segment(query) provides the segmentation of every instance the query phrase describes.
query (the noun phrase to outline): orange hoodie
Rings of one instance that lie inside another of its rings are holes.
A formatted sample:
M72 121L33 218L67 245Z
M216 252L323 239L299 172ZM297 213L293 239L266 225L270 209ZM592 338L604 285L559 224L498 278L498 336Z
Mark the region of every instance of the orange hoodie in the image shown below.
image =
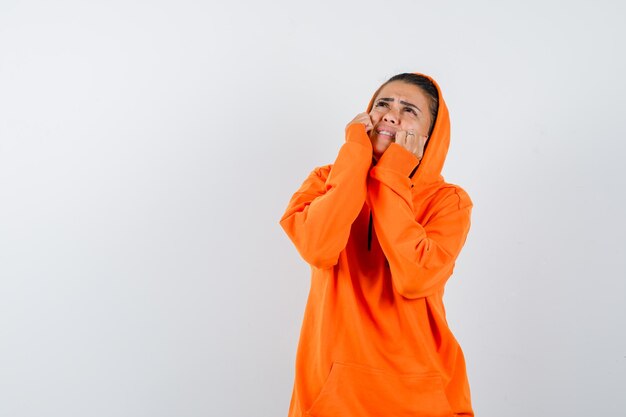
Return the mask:
M444 286L453 271L455 261L463 246L470 226L471 199L460 187L444 182L441 172L449 145L450 133L449 114L438 85L431 79L439 91L439 107L435 125L421 162L399 144L392 143L376 164L372 166L372 146L363 124L352 124L346 130L346 140L333 164L316 168L292 197L279 223L312 269L310 290L304 314L295 367L295 379L288 417L473 416L463 353L447 324L443 302ZM371 110L373 97L367 109Z

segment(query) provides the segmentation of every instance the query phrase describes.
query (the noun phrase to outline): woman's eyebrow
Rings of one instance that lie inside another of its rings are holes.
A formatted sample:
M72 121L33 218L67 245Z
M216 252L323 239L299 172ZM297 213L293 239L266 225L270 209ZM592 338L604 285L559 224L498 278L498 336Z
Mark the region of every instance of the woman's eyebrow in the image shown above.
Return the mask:
M421 109L415 105L411 103L404 101L401 100L400 103L403 105L409 106L414 108L418 110L421 114L422 113ZM394 102L395 100L392 98L380 98L376 101Z

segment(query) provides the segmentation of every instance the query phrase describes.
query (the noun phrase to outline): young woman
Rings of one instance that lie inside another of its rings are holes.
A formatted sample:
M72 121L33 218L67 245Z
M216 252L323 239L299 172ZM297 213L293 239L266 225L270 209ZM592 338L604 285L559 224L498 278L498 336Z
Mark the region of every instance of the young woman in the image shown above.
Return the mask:
M334 163L314 169L290 201L280 224L312 269L311 284L297 352L295 381L288 417L474 416L463 353L447 324L443 302L444 287L468 235L472 203L467 193L457 186L444 182L441 172L449 145L450 127L448 111L438 86L432 78L421 74L398 74L382 85L374 95L365 112L357 115L346 127L345 140Z

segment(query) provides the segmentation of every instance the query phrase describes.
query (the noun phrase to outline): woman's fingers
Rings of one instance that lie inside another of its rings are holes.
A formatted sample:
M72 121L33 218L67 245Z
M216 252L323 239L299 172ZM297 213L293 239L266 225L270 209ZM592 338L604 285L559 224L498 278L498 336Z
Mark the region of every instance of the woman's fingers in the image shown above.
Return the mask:
M369 114L365 113L360 113L347 125L349 126L356 123L360 123L365 125L366 129L367 132L371 131L373 127L373 125L370 117Z
M427 136L414 134L416 133L410 130L408 131L400 131L396 132L396 143L402 146L410 152L414 154L420 161L423 156L424 148L427 138Z
M395 137L395 143L396 143L406 148L407 148L406 140L407 138L407 132L405 131L397 131Z
M360 122L364 124L367 132L371 131L373 127L373 125L370 117L369 114L365 113L361 113L360 116Z
M416 149L414 153L415 154L417 158L421 160L423 156L425 143L427 137L423 135L419 135L416 139Z

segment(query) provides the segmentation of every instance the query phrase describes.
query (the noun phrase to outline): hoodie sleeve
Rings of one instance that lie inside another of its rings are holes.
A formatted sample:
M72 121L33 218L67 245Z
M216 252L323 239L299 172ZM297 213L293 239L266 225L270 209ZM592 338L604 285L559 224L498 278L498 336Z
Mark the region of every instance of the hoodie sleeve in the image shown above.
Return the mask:
M281 219L280 224L294 244L302 257L311 265L318 268L330 268L338 262L339 254L346 246L352 224L362 209L367 191L367 175L372 159L372 146L363 124L352 124L346 130L346 138L330 171L326 177L322 168L317 168L311 173L291 199L285 212Z
M434 198L422 225L415 218L412 195L410 175L418 164L418 159L399 145L393 143L385 152L378 163L370 172L369 195L376 234L390 266L393 284L397 291L406 298L418 298L425 297L441 289L451 274L454 267L454 263L464 244L469 231L472 203L468 195L459 187L451 186L444 189L439 196Z

